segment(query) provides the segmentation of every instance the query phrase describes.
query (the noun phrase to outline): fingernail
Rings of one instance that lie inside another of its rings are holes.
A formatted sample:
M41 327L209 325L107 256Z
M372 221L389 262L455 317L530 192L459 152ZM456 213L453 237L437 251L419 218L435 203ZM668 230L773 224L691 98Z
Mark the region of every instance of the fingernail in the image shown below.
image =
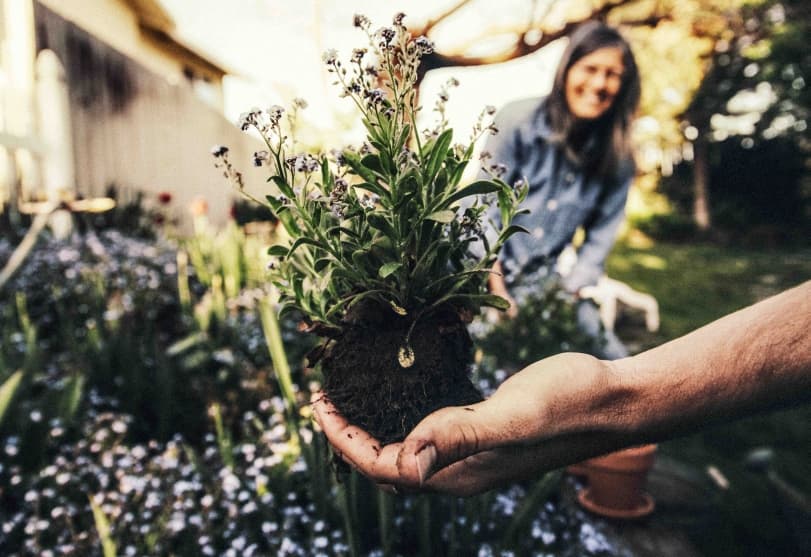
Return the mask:
M437 459L437 453L435 447L432 445L427 445L421 449L414 456L416 466L420 485L423 484L429 475Z

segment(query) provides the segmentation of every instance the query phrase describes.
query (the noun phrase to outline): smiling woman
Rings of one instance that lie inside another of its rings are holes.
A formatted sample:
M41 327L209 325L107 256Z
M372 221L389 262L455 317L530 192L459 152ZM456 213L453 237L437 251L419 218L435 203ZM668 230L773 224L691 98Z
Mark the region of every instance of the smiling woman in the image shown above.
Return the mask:
M585 56L572 65L568 72L566 80L566 99L571 113L577 118L583 120L594 120L602 116L612 105L622 86L622 78L624 67L622 50L616 47L605 47Z
M542 297L547 285L558 282L549 278L557 272L559 257L580 227L585 230L585 238L578 250L576 263L562 278L562 284L576 305L578 323L582 331L602 345L594 354L609 359L624 357L628 353L612 332L601 332L599 313L592 301L580 299L582 288L595 285L603 273L605 260L613 245L616 232L624 216L624 208L634 169L630 141L631 121L640 97L639 75L629 45L616 30L598 22L590 22L580 26L571 38L557 70L552 90L548 96L511 103L502 109L495 120L501 134L489 140L485 148L495 165L506 170L502 178L507 184L523 179L530 187L525 206L530 213L516 217L516 223L530 230L531 234L511 237L505 245L503 255L489 279L492 292L513 301L512 315L516 315L522 305ZM490 215L498 223L498 214Z

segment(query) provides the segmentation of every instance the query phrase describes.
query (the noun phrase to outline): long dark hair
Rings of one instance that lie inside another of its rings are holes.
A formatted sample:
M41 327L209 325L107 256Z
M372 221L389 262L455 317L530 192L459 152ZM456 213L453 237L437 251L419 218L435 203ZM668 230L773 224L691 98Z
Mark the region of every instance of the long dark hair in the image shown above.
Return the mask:
M546 101L552 141L562 146L569 158L582 165L589 174L604 177L615 176L622 162L633 159L630 137L632 120L638 106L641 92L639 72L630 46L617 30L596 20L580 25L572 35L564 52L556 73L552 90ZM615 47L621 49L624 68L621 87L610 108L596 121L587 123L587 130L578 129L578 123L570 111L566 98L566 77L571 66L588 54L605 47ZM585 130L589 141L582 142L582 134Z

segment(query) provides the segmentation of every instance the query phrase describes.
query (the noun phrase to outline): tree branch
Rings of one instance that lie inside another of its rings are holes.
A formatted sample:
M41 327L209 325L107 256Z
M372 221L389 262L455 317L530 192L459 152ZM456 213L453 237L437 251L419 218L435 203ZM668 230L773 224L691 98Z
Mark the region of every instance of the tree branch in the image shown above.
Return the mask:
M569 35L579 26L589 20L599 20L604 21L614 8L631 3L634 0L615 0L603 4L581 19L570 21L558 29L544 29L541 22L523 27L509 29L516 37L515 42L506 49L485 55L473 56L462 53L444 53L436 51L424 57L420 69L420 79L430 70L448 67L462 67L484 65L504 62L528 55L539 50L558 39ZM441 15L431 20L420 29L411 31L415 35L426 34L440 21L445 19L470 1L463 0ZM654 26L663 20L670 19L670 15L654 13L638 20L624 21L622 25L639 26ZM541 35L540 39L531 43L527 42L527 37L530 31L539 31ZM493 30L492 29L474 41L480 42L486 36L494 36ZM465 41L468 45L473 41Z

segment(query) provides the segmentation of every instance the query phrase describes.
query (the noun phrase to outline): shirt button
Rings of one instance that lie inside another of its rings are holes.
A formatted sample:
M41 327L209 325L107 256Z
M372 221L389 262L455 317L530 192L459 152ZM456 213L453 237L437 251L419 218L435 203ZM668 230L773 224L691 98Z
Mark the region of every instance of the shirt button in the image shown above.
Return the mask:
M575 177L573 173L571 172L567 172L564 177L565 181L570 184L574 182L575 181Z
M558 205L558 201L555 199L551 199L547 202L546 206L549 211L554 211L557 209Z
M532 232L533 237L537 239L541 239L544 235L544 229L540 227L536 227Z

